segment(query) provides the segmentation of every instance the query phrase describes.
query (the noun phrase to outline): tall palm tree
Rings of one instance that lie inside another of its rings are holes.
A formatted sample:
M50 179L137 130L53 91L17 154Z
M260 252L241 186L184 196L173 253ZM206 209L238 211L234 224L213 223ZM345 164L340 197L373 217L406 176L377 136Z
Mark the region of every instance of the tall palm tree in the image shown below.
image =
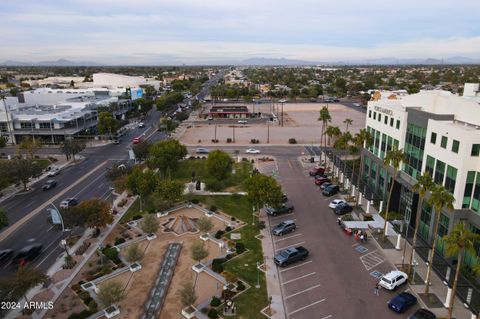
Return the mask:
M327 143L330 147L331 138L335 138L336 141L339 137L340 137L342 133L339 127L335 126L331 126L329 125L326 129L324 134L327 136L328 136L328 143ZM332 161L332 173L334 169L334 161Z
M348 132L345 132L341 134L341 135L335 142L333 146L334 148L342 150L347 150L349 147L350 143L352 139L352 135ZM346 171L346 161L343 161L343 166L342 170L345 177Z
M464 260L465 252L475 253L474 244L475 242L480 240L480 235L474 233L467 228L465 222L461 221L456 225L450 234L443 237L445 241L445 245L446 249L445 252L447 256L453 256L457 255L457 260L456 271L454 280L452 288L452 293L448 308L448 314L447 318L449 319L452 317L455 295L458 283L458 280L463 261Z
M429 172L425 171L423 175L417 176L417 183L412 187L412 191L419 194L419 200L417 206L415 223L415 227L413 237L411 254L409 260L408 269L408 273L410 274L416 247L418 232L420 225L421 215L424 199L427 193L431 191L434 185L432 178Z
M442 208L446 207L448 211L453 210L453 204L455 200L452 194L448 191L441 185L437 185L433 187L432 192L430 196L427 200L428 203L434 210L435 215L433 233L433 241L429 256L427 273L426 280L425 294L429 293L431 275L432 271L434 254L437 242L438 227Z
M318 119L318 121L322 121L322 126L320 142L321 146L322 144L322 136L325 141L326 141L326 135L324 134L328 123L331 122L331 116L327 107L325 105L320 111L320 115ZM320 158L320 162L322 162L322 158ZM323 149L325 153L325 147L323 148ZM325 143L323 145L325 146Z
M400 165L405 159L405 155L402 149L397 149L395 146L391 151L387 152L385 157L383 163L385 167L392 166L393 168L393 172L392 179L389 192L385 213L385 217L384 228L383 239L385 242L387 232L388 218L389 209L392 195L395 182Z
M348 132L349 125L350 126L353 122L353 120L349 118L346 118L343 122L345 125L346 123L346 131Z
M354 136L353 141L356 146L360 151L365 148L369 148L373 143L373 138L371 134L366 129L362 129ZM360 155L360 165L358 181L357 193L356 197L358 198L359 195L361 182L363 174L364 164L363 159L364 161L364 157Z

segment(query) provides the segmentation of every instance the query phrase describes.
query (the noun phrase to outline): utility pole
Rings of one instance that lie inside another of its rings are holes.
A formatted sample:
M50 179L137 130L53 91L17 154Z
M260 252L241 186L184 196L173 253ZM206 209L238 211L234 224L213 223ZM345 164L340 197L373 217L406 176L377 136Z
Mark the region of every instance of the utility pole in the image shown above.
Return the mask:
M281 103L282 107L281 113L282 111L281 116L281 125L283 128L284 122L284 111L283 104L284 106L284 102L282 99Z
M217 124L215 124L214 131L214 140L216 143L217 137Z
M235 125L233 125L233 137L232 142L235 143Z
M270 120L267 120L267 144L269 144L269 124Z

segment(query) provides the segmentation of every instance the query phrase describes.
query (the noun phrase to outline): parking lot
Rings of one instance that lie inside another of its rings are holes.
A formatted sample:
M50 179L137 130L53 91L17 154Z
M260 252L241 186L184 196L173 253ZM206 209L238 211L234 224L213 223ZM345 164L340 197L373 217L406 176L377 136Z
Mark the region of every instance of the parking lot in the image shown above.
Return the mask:
M282 158L277 161L279 175L278 178L295 208L294 213L269 217L271 228L286 219L294 220L297 226L295 232L272 238L276 252L289 247L303 246L309 250L310 254L308 258L283 268L278 268L278 272L287 318L318 318L322 319L333 318L407 318L418 306L401 315L395 314L387 308L386 302L407 287L403 286L395 292L380 289L380 296L374 295L374 288L380 276L395 268L385 260L383 253L372 239L360 245L352 236L347 236L336 223L337 217L328 206L329 202L337 197L324 197L308 175L308 169L303 167L300 162L295 159Z

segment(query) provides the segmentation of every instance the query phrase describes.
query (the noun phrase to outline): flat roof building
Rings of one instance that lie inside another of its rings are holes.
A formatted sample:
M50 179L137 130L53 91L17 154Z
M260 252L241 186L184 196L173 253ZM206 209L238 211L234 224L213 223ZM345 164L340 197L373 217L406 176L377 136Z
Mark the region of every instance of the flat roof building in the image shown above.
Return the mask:
M232 119L247 118L251 117L251 114L247 106L232 106L228 105L230 106L212 106L208 114L210 117L215 118L230 118Z

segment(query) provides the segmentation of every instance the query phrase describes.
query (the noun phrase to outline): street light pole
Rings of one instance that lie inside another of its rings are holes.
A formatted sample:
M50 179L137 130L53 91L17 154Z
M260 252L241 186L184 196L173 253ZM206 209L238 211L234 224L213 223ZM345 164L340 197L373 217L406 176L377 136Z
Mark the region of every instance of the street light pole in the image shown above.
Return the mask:
M283 104L284 106L284 102L282 99L281 103L282 107L281 113L282 111L281 116L281 125L283 128L284 122L284 111Z
M260 288L259 279L259 270L260 272L259 268L260 264L257 260L256 264L257 268L257 282L256 287L257 289Z
M267 144L269 144L269 122L271 121L267 120Z
M233 125L233 137L232 142L235 143L235 125Z

